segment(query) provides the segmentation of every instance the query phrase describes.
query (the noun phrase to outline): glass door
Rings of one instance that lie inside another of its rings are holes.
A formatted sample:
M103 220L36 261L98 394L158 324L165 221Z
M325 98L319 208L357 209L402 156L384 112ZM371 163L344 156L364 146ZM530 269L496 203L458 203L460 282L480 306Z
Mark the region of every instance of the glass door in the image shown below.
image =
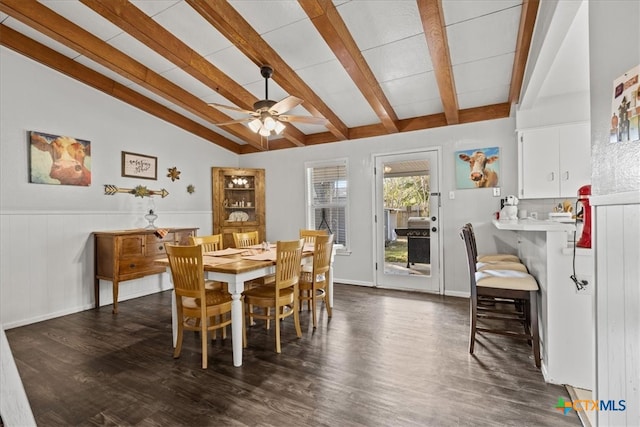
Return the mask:
M439 150L426 151L376 156L375 161L376 243L376 286L390 288L434 292L441 292L440 263L440 202L438 172Z

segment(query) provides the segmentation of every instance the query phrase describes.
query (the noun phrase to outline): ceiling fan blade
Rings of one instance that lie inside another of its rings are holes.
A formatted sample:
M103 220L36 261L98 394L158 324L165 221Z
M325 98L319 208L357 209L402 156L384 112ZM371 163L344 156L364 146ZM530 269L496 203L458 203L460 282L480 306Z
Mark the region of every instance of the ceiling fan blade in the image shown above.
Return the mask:
M247 110L236 107L230 106L214 103L208 103L209 106L213 106L213 107L226 109L244 113L247 114L255 115L254 111Z
M253 117L249 117L247 118L239 119L226 122L218 123L214 123L214 125L218 126L231 125L231 124L246 123L255 120L255 118Z
M294 122L306 124L319 125L325 125L329 122L327 119L318 117L310 116L304 116L284 115L280 115L277 117L280 121L287 122Z
M294 96L290 96L283 99L272 106L268 111L272 114L279 114L284 113L301 104L303 100Z

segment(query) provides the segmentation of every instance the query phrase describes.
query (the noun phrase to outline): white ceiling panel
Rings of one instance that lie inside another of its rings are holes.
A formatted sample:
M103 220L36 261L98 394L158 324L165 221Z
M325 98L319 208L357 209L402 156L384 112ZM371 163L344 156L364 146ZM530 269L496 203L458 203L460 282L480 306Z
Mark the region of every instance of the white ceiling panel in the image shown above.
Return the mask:
M158 54L138 40L126 33L121 33L121 34L109 40L108 43L125 54L141 63L153 71L160 74L177 67L173 63Z
M452 65L456 65L477 60L484 58L496 56L515 51L521 11L521 7L516 7L446 27Z
M519 6L522 4L522 0L491 0L487 1L469 0L443 0L442 4L445 22L447 26L497 12L503 10Z
M203 98L212 94L215 93L215 90L204 84L184 71L180 68L174 68L161 74L164 77L178 86L182 89L187 91L199 98Z
M510 86L508 85L502 85L493 87L464 93L458 95L458 103L460 109L464 109L478 107L495 104L502 103L508 98Z
M317 31L309 19L298 21L285 27L280 28L263 35L263 39L285 60L292 69L298 70L324 62L330 61L336 58L334 54ZM292 34L297 34L293 38Z
M244 19L261 35L286 26L295 22L309 19L304 11L296 1L275 1L253 0L231 0L229 2Z
M0 12L0 23L1 23L7 19L8 17L8 15L2 12Z
M513 65L514 53L507 54L476 61L453 66L453 72L457 93L459 94L502 85L506 82L510 82Z
M433 72L427 72L383 83L381 85L390 103L394 106L417 102L439 97L439 91L435 77Z
M171 8L175 5L181 3L181 0L128 0L138 8L145 12L148 16L153 17L158 14L166 10Z
M416 1L378 0L357 0L340 5L337 10L347 25L360 50L363 51L422 33L424 33Z
M232 46L231 42L225 38L206 20L190 6L184 2L180 2L171 8L159 13L155 15L153 19L179 39L202 56L205 56Z
M121 29L91 10L78 1L42 0L40 2L58 14L64 17L104 41L108 40L123 32Z
M424 34L420 34L368 50L362 53L370 68L379 82L385 82L433 70L426 40Z
M323 96L323 99L330 109L340 117L346 126L351 127L361 126L379 123L379 120L362 94L358 89L353 91L334 93L329 93Z
M262 79L259 66L255 64L246 56L235 47L231 46L226 49L217 52L206 57L206 59L237 83L241 85L249 84L258 80Z
M442 113L443 108L441 99L438 97L428 99L416 102L398 105L394 105L394 109L399 119L405 119L427 115Z
M162 97L147 89L142 86L135 83L131 83L128 87L138 93L164 106L172 108L176 105L166 99Z

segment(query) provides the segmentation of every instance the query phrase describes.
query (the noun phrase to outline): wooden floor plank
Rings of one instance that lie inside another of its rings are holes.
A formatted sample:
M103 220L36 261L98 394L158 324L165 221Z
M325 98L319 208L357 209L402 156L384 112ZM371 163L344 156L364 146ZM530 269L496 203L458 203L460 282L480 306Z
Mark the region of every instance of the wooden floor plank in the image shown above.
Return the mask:
M468 355L468 299L351 286L336 284L334 317L328 321L324 308L320 313L318 329L313 330L307 310L302 312L303 337L299 340L289 318L282 323L282 354L274 353L274 327L267 331L261 322L249 329L243 367L233 368L231 341L218 339L209 346L209 368L202 371L199 336L187 331L180 359L172 359L170 295L169 291L122 302L117 316L108 306L5 331L38 425L252 426L256 425L363 426L493 426L497 425L580 426L576 414L566 416L554 408L559 397L570 399L564 387L547 384L533 362L532 353L526 342L488 335L478 337L475 355Z

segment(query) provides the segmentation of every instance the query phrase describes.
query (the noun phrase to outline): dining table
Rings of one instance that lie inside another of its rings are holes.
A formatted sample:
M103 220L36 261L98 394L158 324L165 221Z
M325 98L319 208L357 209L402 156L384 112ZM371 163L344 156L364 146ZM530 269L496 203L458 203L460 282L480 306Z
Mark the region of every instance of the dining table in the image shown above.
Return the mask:
M206 279L227 283L227 288L232 298L232 307L231 312L232 322L231 326L233 363L236 368L242 366L243 349L242 342L243 312L241 296L247 282L275 274L276 268L276 244L267 244L267 248L263 245L255 245L243 248L228 248L203 254L203 262ZM172 320L173 342L174 348L177 343L177 331L178 327L177 308L175 298L175 292L172 292ZM314 247L313 243L306 243L303 248L302 265L312 264ZM336 247L333 248L328 280L329 293L330 297L327 303L333 308L333 263ZM154 261L158 264L165 266L171 279L171 273L168 258L161 258Z

